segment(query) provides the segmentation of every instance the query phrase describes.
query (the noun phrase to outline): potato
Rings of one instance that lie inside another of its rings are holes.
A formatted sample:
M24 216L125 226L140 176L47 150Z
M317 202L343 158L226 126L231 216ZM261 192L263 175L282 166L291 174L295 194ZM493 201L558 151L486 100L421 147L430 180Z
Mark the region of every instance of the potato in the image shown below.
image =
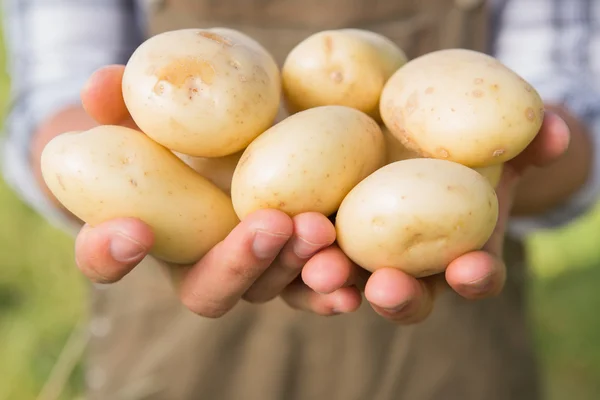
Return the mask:
M380 127L384 136L386 145L386 164L402 160L414 158L422 158L419 154L409 149L400 142L396 137L392 135L388 128L384 125Z
M241 151L256 137L271 126L278 112L281 99L281 82L279 70L272 56L255 41L239 32L223 28L209 29L186 29L167 32L151 37L139 46L128 61L123 78L123 95L127 108L140 129L157 142L170 149L183 154L202 157L221 157Z
M230 198L209 181L198 174L167 149L159 145L139 131L119 126L99 126L83 132L60 135L50 141L43 151L41 161L43 177L49 189L66 208L81 220L93 225L115 218L132 217L142 220L152 228L155 236L155 243L150 252L158 258L168 262L183 264L193 263L224 238L239 222L232 206Z
M355 263L372 272L383 267L396 268L416 277L423 277L443 272L451 261L464 254L481 248L491 236L498 218L498 201L494 190L483 176L472 169L450 161L435 159L417 158L399 161L386 165L369 176L352 189L344 199L338 211L336 219L337 240L340 247Z
M424 158L417 153L407 148L394 136L390 132L384 124L381 128L386 140L386 164L389 164L398 161L415 158ZM500 180L503 169L503 164L497 164L486 167L474 168L473 169L483 175L488 180L492 187L496 188Z
M407 59L403 51L387 38L376 33L357 29L341 29L324 31L311 35L295 47L288 55L282 68L282 81L285 101L288 109L293 113L315 107L327 105L342 105L359 109L379 121L379 99L385 82L396 70L406 63Z
M535 137L541 126L544 114L544 106L539 94L522 78L497 60L485 54L463 49L449 49L430 53L412 60L400 69L387 81L381 96L380 110L383 121L393 134L407 147L427 157L454 161L470 167L483 167L506 162L521 153Z
M243 154L234 172L231 191L234 208L241 220L248 214L259 209L272 208L278 209L291 216L311 211L329 215L336 211L343 198L358 182L384 164L385 158L385 145L383 136L377 123L365 114L355 109L343 106L322 106L303 111L291 116L269 129L250 144Z
M497 188L501 178L504 166L504 164L495 164L486 167L474 168L473 169L478 172L487 179L491 186L495 189Z
M196 157L174 152L174 154L201 175L209 180L230 196L231 186L231 182L234 171L243 151L241 151L230 155L216 158Z

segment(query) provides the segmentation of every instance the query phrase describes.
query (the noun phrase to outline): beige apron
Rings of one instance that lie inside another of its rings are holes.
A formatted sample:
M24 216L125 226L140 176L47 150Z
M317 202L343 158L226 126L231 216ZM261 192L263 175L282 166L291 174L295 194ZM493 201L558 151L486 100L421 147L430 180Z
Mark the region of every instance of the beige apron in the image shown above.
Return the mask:
M181 306L167 279L152 260L147 260L118 284L94 289L91 326L93 337L89 351L87 378L90 399L115 400L159 399L164 400L472 400L534 400L539 399L535 360L525 315L524 290L525 271L521 246L509 241L507 245L508 280L506 289L500 297L480 302L469 302L450 292L441 296L431 317L421 325L405 327L392 324L375 314L367 302L354 314L327 318L292 310L278 300L258 307L241 302L229 315L217 320L204 319L189 312ZM457 46L485 50L487 20L485 11L478 0L217 0L154 1L149 20L152 33L187 27L225 26L239 29L255 37L269 49L280 63L291 48L312 32L337 27L359 27L383 33L398 43L412 57L434 49Z

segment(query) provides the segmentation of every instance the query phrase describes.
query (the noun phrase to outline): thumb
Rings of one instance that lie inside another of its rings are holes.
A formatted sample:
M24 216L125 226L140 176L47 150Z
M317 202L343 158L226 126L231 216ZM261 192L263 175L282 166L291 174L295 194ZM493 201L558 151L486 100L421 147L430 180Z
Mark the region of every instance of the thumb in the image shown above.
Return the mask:
M100 124L107 125L125 125L131 127L135 127L125 104L122 93L122 80L125 68L123 65L109 65L99 69L92 74L82 89L80 94L83 106L87 113Z
M75 246L75 255L77 266L90 280L100 283L112 283L118 281L133 269L147 255L153 244L154 238L151 230L144 222L131 218L123 218L105 222L95 227L85 225L78 234Z

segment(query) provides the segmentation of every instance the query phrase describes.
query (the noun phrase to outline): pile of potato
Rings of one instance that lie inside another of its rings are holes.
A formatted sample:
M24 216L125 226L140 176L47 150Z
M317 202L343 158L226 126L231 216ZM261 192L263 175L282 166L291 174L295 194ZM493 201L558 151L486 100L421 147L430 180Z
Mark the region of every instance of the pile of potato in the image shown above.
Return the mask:
M543 117L543 104L537 92L518 75L489 55L462 49L439 50L409 61L402 50L387 38L366 30L346 29L316 33L295 46L280 69L265 47L241 32L225 28L175 30L151 37L136 50L126 66L122 86L125 103L140 131L120 126L100 126L84 132L69 132L54 138L42 153L43 176L51 192L73 214L92 225L117 217L136 217L153 227L156 241L151 254L160 259L181 265L195 262L220 241L248 214L263 208L276 208L291 216L310 211L335 216L338 245L356 263L369 271L392 266L419 278L441 272L456 257L482 247L493 232L499 214L495 189L505 163L521 153L539 131Z

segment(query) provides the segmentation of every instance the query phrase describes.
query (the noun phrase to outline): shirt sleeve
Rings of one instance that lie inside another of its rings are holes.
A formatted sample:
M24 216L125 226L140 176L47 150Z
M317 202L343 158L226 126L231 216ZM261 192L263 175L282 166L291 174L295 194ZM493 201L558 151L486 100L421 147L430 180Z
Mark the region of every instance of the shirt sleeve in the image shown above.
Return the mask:
M133 0L3 0L3 22L8 72L11 80L11 104L4 128L1 146L3 175L6 181L22 198L51 222L64 223L66 218L50 203L37 184L30 165L30 142L34 131L40 122L65 107L80 103L80 90L93 71L106 64L125 63L132 52L142 40L143 29L138 11Z
M546 103L563 104L589 126L595 151L592 173L586 185L566 203L541 216L533 217L513 218L509 226L509 234L521 237L535 230L561 226L584 214L596 202L600 189L600 141L597 136L600 131L600 58L597 54L600 49L600 2L593 0L504 0L497 3L496 11L498 15L494 51L497 58L514 70L535 87Z

